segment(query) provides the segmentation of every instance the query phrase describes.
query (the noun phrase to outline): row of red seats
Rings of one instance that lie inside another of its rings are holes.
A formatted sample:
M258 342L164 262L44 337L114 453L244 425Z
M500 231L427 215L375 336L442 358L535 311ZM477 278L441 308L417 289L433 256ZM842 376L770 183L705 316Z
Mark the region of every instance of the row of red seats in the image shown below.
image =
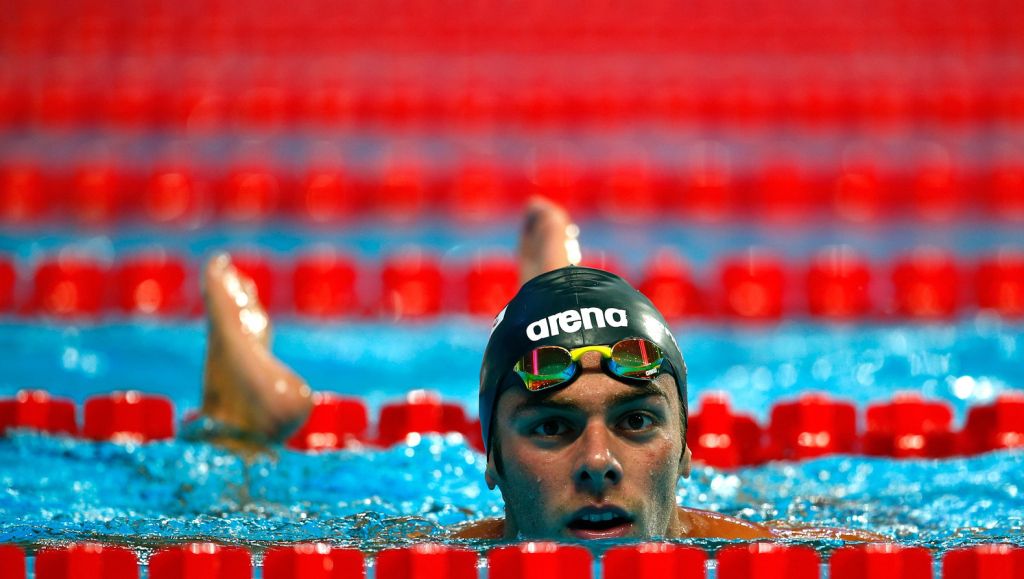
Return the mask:
M6 50L18 53L56 50L75 53L116 51L207 52L248 50L275 53L346 49L495 49L500 46L516 49L552 50L595 46L599 38L619 50L716 49L721 52L754 51L770 46L773 51L790 53L908 49L924 50L954 47L1004 49L1019 47L1022 11L1015 2L940 3L915 6L885 2L861 2L809 14L799 3L775 1L738 6L694 1L690 7L664 2L644 2L634 6L606 5L594 7L578 2L524 2L517 6L486 5L470 8L410 2L390 6L385 16L375 3L357 4L344 10L302 2L286 15L271 4L247 12L224 5L210 8L143 9L102 4L16 7L6 28ZM780 18L786 14L800 14L800 18Z
M694 30L716 25L719 31L758 31L768 29L804 29L814 32L826 27L839 33L847 29L895 33L937 28L936 32L953 34L979 28L1021 26L1020 22L1004 22L1007 17L1024 12L1017 3L1003 0L980 1L967 5L950 0L911 5L890 0L854 1L826 7L793 19L780 19L779 15L798 11L803 5L797 0L751 1L742 7L703 0L682 3L665 0L648 0L632 6L605 3L582 15L579 10L589 4L580 0L548 3L539 0L525 1L519 5L469 6L459 12L457 3L404 1L391 3L389 13L382 14L380 5L371 1L351 2L343 11L324 1L299 1L290 12L274 11L276 5L268 0L253 1L250 11L229 2L184 2L171 5L155 2L98 2L91 0L68 2L22 0L5 3L12 24L60 29L103 28L113 33L162 21L175 28L203 25L213 21L227 28L270 34L295 27L311 30L316 24L349 22L383 34L401 32L403 28L440 27L453 23L461 27L473 23L519 28L525 24L539 34L552 33L564 27L583 34L590 25L627 30L632 27L679 26ZM866 13L876 18L865 21ZM739 13L748 18L735 18Z
M602 579L659 579L667 577L693 579L709 578L708 567L716 568L717 579L817 579L822 576L820 556L812 547L765 542L724 546L710 559L702 548L662 543L645 543L609 548L600 558ZM584 546L537 541L490 548L486 553L487 577L494 579L591 579L594 575L595 556ZM839 547L827 557L829 579L930 579L935 577L933 554L927 549L888 543L872 543ZM246 548L208 543L193 543L157 549L148 562L149 579L251 579L254 569L253 556ZM367 575L367 556L358 549L333 547L319 542L269 548L264 554L262 564L263 579L364 579ZM139 579L137 556L129 548L92 543L40 548L35 559L35 579ZM376 579L478 579L481 556L474 550L437 544L420 544L407 547L382 549L372 560ZM948 550L941 558L941 579L1019 579L1024 573L1024 549L1007 544L992 543ZM0 545L0 575L8 579L26 579L25 553L17 546Z
M704 395L689 418L687 440L696 461L724 469L758 464L772 460L799 460L834 454L858 454L904 458L945 458L1024 446L1024 394L1014 391L1002 394L993 404L971 407L962 431L952 430L953 413L947 402L925 400L913 393L901 393L888 402L869 405L866 410L866 426L862 434L858 431L856 406L849 402L832 399L822 394L811 394L773 406L768 427L762 427L753 418L734 412L723 394ZM360 399L319 392L311 416L286 443L295 450L332 450L364 445L389 446L426 433L460 433L478 450L483 449L478 421L469 419L460 405L443 402L436 394L414 390L403 400L383 405L374 435L370 435L367 407ZM82 435L87 439L142 442L173 437L173 407L167 398L130 391L91 398L85 402ZM14 399L0 400L0 436L9 428L28 428L52 433L79 434L72 401L54 398L43 391L23 391Z
M17 56L117 56L125 54L161 56L223 56L246 52L268 57L289 56L360 56L369 53L400 54L529 54L539 56L558 56L564 54L608 54L611 46L624 59L647 55L680 55L731 56L757 54L766 42L772 42L771 54L789 57L848 55L872 53L928 56L937 52L977 58L997 58L1021 51L1021 28L999 24L972 32L939 33L935 30L889 31L844 29L823 32L801 29L772 28L757 32L707 26L684 29L676 24L645 27L594 27L586 30L561 28L544 31L523 27L516 29L471 23L456 31L445 27L382 31L349 23L321 21L313 31L275 31L237 30L220 20L210 21L178 31L166 20L151 21L152 28L130 28L124 36L111 36L103 19L64 31L54 31L52 26L30 24L18 27L0 27L0 53Z
M833 321L949 320L962 313L980 309L1011 319L1024 317L1024 250L1005 248L971 263L938 248L921 248L894 260L891 265L874 265L847 246L821 249L807 264L797 267L770 253L754 249L719 260L711 284L699 284L688 264L671 249L653 252L636 284L670 320L709 319L755 322L776 322L787 316L804 316ZM328 249L300 255L287 266L262 253L237 253L232 259L239 270L253 279L260 300L271 312L292 313L305 318L326 320L373 314L398 321L426 320L449 312L490 318L518 291L518 267L512 258L481 253L469 261L445 265L439 256L414 249L385 257L378 266L361 264L352 257ZM20 278L16 264L0 255L0 310L66 319L91 320L103 315L176 316L201 314L198 284L192 265L182 257L158 251L123 258L112 268L97 260L68 253L38 262L32 275ZM629 276L612 254L597 254L583 263Z
M888 93L895 87L915 93L930 87L937 90L949 86L961 91L999 92L1009 87L1019 87L1024 74L1014 59L976 58L963 55L871 52L829 55L809 55L802 59L790 59L774 54L755 53L713 57L700 54L650 55L609 55L603 58L571 53L555 56L485 53L474 56L424 52L414 53L369 52L353 59L324 54L295 57L271 57L244 52L211 56L105 55L16 56L0 54L3 64L1 78L23 91L62 85L101 90L126 85L153 90L191 87L230 90L234 87L277 86L300 93L331 85L360 92L378 87L415 89L428 95L458 93L457 86L509 93L527 87L542 87L559 94L575 94L606 85L624 91L677 85L709 96L730 86L771 94L789 95L792 87L827 87L844 92ZM835 95L839 99L856 97L852 95ZM437 70L447 64L453 68Z
M600 169L586 167L564 152L529 160L521 170L507 169L490 162L470 159L453 168L441 170L411 155L392 155L378 163L372 174L355 174L335 161L294 172L242 161L220 170L191 169L184 165L162 167L145 176L110 163L87 164L64 171L46 170L33 163L0 166L0 225L25 228L69 221L87 227L107 227L123 221L163 227L189 228L215 222L252 226L283 218L313 225L336 226L369 217L399 224L432 217L463 223L500 220L520 208L527 194L542 194L562 204L580 219L596 217L625 222L673 218L711 222L752 219L798 225L830 217L855 224L907 218L933 223L959 221L976 216L997 220L1024 221L1024 159L1005 158L986 168L966 168L925 155L908 169L888 169L873 155L843 162L837 168L810 168L791 160L770 160L744 174L729 166L729 157L722 147L710 146L690 154L679 168L656 167L642 155L611 159Z
M195 132L242 129L271 130L316 130L366 126L483 129L576 126L598 128L638 122L720 126L762 130L788 126L886 134L922 127L985 128L988 123L1015 124L1024 121L1024 79L1011 77L972 82L953 76L939 76L918 82L893 79L813 77L786 83L736 79L639 82L630 75L617 79L614 75L578 80L571 84L526 79L520 84L477 82L445 85L432 78L406 82L384 79L359 83L326 80L303 82L288 78L192 79L154 72L111 79L108 71L99 77L46 79L35 82L14 78L0 84L0 127L58 128L159 129Z

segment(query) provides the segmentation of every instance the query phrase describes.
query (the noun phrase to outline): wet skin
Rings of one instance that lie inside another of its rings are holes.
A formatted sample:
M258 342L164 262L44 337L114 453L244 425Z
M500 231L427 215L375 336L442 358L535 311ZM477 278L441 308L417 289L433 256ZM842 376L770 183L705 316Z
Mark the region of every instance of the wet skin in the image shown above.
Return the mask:
M601 355L591 351L581 358L581 375L568 386L541 393L529 393L524 389L511 388L500 397L496 413L496 443L500 446L505 469L499 474L491 452L485 476L490 487L500 487L506 506L504 536L561 539L680 536L689 528L675 510L675 490L680 476L689 476L690 456L683 443L678 392L671 376L665 375L650 383L634 386L611 377L601 369Z

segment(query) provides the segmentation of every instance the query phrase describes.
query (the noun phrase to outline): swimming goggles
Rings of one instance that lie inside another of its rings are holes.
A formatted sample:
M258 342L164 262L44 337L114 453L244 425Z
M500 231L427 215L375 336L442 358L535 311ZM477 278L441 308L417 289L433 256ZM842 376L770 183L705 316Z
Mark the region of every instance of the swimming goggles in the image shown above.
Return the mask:
M513 369L522 379L527 390L534 392L552 388L569 382L577 376L579 367L578 361L586 352L595 351L602 355L605 370L618 377L635 380L648 381L653 380L659 372L664 359L662 349L656 344L644 338L634 337L621 340L610 346L604 345L584 346L570 350L560 346L550 345L537 347L519 359Z

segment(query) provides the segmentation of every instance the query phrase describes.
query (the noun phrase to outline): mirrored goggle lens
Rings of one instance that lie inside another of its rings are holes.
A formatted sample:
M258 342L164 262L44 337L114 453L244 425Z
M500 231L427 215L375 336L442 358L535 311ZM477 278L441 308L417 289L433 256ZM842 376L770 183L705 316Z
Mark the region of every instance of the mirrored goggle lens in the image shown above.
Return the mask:
M574 364L569 353L566 349L556 346L542 346L531 351L518 360L514 368L523 380L527 389L531 391L542 390L559 384L571 378Z
M659 346L648 340L641 338L630 338L617 342L612 348L611 361L610 366L615 373L625 377L643 379L649 379L658 372L664 359L663 352Z

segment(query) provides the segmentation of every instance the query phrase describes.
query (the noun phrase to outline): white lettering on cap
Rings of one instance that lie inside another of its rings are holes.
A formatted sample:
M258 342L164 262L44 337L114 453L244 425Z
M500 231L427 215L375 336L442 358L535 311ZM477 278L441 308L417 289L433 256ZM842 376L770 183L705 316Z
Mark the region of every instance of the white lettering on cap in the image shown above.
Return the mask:
M596 325L602 329L606 326L604 318L604 312L602 309L594 307L590 307L586 308L582 308L580 311L584 328L590 330Z
M615 308L603 309L592 307L575 310L568 310L539 319L529 324L526 329L527 336L532 342L559 335L561 333L569 334L595 327L603 328L608 326L615 327L624 327L628 325L628 316L626 310Z
M531 323L527 327L527 335L531 341L537 341L549 337L549 332L546 318Z
M582 325L580 312L575 310L569 310L559 314L559 324L562 331L568 333L573 333L579 331Z
M605 317L608 324L613 327L625 327L627 324L627 319L625 310L613 308L605 309Z

